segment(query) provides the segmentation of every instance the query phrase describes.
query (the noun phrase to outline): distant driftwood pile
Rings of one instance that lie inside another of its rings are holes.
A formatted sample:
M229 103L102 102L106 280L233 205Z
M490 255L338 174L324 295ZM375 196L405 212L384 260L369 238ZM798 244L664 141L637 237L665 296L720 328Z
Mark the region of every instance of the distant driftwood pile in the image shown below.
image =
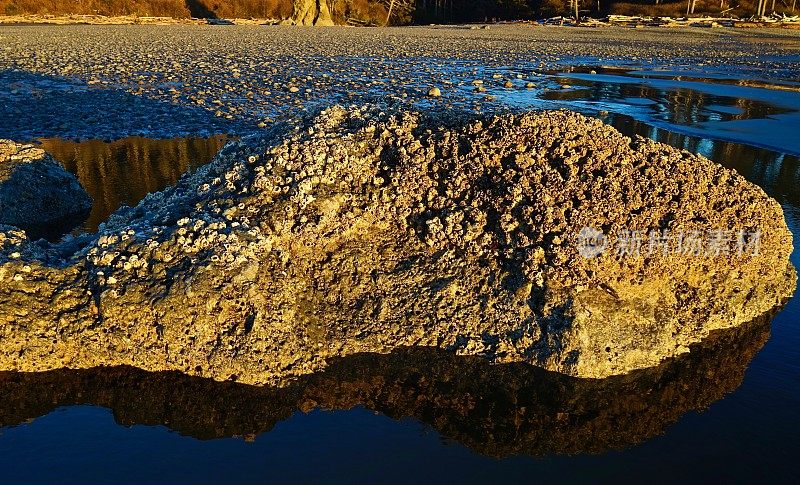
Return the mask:
M590 27L621 26L637 28L650 27L704 27L708 28L725 27L748 28L757 27L800 28L800 16L790 16L775 14L770 16L741 19L730 17L681 17L683 18L610 15L602 19L582 18L578 21L569 17L555 17L544 20L542 24L549 25Z
M34 24L57 25L73 25L77 24L96 25L134 25L138 24L151 25L204 25L208 24L243 25L276 24L280 21L276 19L210 19L139 16L132 15L124 16L80 15L49 15L26 14L22 15L0 16L0 25L7 24Z

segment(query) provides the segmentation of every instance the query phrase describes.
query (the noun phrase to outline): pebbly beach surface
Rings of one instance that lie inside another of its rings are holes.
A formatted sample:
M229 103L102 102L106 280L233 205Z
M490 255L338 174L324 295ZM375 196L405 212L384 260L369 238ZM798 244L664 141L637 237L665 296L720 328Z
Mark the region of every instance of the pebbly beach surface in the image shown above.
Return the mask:
M296 118L329 105L374 102L421 109L463 109L481 113L510 109L495 99L497 91L558 90L562 86L546 73L581 66L608 66L668 70L687 70L705 75L778 84L785 89L797 89L797 74L800 70L800 32L771 29L658 29L533 27L526 25L500 25L485 29L457 26L386 28L167 25L73 26L2 26L0 34L0 137L26 142L39 138L115 139L134 135L162 138L191 135L255 133L279 119ZM428 96L434 87L442 96Z

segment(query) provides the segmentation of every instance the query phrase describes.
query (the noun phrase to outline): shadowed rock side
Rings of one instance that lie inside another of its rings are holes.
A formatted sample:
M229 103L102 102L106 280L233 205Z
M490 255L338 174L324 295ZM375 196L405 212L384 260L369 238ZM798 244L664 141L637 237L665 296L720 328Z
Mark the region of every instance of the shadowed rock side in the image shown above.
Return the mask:
M174 188L146 197L137 207L117 212L99 235L52 246L27 243L20 233L6 232L0 242L0 369L25 371L129 365L152 371L173 370L218 380L233 378L247 384L275 384L325 368L328 359L362 353L387 353L404 346L435 347L461 355L478 355L494 363L525 362L576 377L606 377L654 366L685 351L715 329L734 327L764 314L793 293L797 277L788 259L793 245L779 204L743 177L705 159L645 139L630 140L602 122L569 112L543 112L468 121L431 119L414 112L383 112L375 106L348 110L333 107L291 130L279 125L262 136L229 143L210 164L181 179ZM617 256L612 250L589 260L578 254L578 233L586 225L614 234L621 230L669 229L672 233L737 228L761 231L759 251L706 257L655 252L651 256Z
M62 370L30 374L0 373L0 425L14 425L48 413L61 405L92 404L110 408L119 424L164 425L183 434L203 439L239 436L251 437L269 430L295 412L319 408L337 410L361 405L394 418L413 417L431 426L443 435L488 456L598 453L634 445L661 434L687 411L703 409L740 385L747 365L769 336L769 320L764 318L737 328L716 332L705 342L692 348L692 352L670 360L660 366L602 380L577 379L524 364L493 365L478 357L461 357L434 349L398 349L388 355L360 354L334 360L324 372L304 377L284 388L266 388L185 376L179 373L149 373L130 367L82 370Z
M204 4L197 0L185 0L185 5L189 12L192 18L197 18L216 19L217 15Z
M92 200L75 177L40 148L33 146L0 139L0 224L9 225L25 229L31 237L59 236L81 222L88 214L92 206Z

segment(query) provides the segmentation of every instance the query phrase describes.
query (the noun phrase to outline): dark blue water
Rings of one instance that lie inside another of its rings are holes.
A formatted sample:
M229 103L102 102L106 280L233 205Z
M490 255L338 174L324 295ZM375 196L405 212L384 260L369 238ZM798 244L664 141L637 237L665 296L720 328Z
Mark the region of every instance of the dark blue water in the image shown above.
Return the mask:
M197 379L119 369L0 377L0 462L0 482L256 481L261 482L445 481L604 482L639 480L650 482L796 482L800 479L800 327L800 300L794 299L773 319L771 327L761 324L693 350L691 356L653 370L599 384L516 367L492 368L473 361L426 353L348 360L328 373L283 390L260 390L234 384L217 384ZM782 204L792 232L800 235L800 161L796 156L800 131L795 108L800 97L797 92L735 91L709 85L701 88L672 81L661 84L631 80L572 77L568 82L585 81L575 89L528 94L531 105L546 102L572 103L597 115L629 135L643 135L705 155L744 174ZM738 122L748 122L740 141L733 141ZM792 262L800 267L800 252L794 251ZM526 102L517 94L511 105ZM782 136L772 130L780 124Z

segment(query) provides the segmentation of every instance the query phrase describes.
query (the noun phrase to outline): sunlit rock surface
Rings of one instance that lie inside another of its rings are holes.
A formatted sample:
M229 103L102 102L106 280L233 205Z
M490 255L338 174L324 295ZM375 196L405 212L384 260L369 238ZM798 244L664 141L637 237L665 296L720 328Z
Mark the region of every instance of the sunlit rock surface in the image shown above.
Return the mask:
M525 362L575 377L607 377L650 367L685 352L713 330L734 327L765 314L792 294L797 280L788 258L793 245L779 205L744 177L702 158L644 139L632 141L599 121L570 112L544 112L476 120L438 117L366 106L360 109L331 108L296 128L277 125L264 135L230 143L214 160L167 191L148 196L137 207L116 213L98 235L50 246L30 244L13 232L3 240L0 295L0 369L32 371L125 364L151 371L173 370L214 379L273 386L326 367L330 359L361 353L388 353L402 347L434 347L459 355L475 355L494 363ZM673 249L620 254L611 249L588 259L581 250L582 227L617 234L621 231L669 230L672 234L725 230L760 231L757 249L719 251L715 254L679 254Z
M16 143L10 140L0 140L0 224L9 225L24 229L32 234L39 235L47 232L48 227L67 226L72 225L86 217L92 205L92 201L77 179L51 157L42 149L33 145Z
M326 0L294 0L293 5L293 11L291 19L284 22L284 24L308 26L333 26L334 24L329 5Z

